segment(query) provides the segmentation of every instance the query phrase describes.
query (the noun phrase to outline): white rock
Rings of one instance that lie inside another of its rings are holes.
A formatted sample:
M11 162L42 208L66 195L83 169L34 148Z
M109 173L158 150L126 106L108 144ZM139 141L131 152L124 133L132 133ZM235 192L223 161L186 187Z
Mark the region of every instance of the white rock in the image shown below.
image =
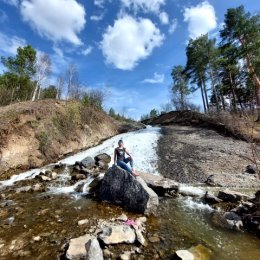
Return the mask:
M130 244L134 243L136 239L136 235L134 230L130 227L125 225L120 225L116 226L108 226L104 228L103 229L101 234L99 234L99 238L106 244L108 245L113 244L126 243Z
M80 259L83 258L83 259L86 258L86 248L85 246L88 241L92 238L90 235L86 234L86 235L78 237L78 238L71 239L69 243L69 247L66 253L66 255L67 259L72 260Z
M87 255L86 253L87 259L88 260L103 260L103 253L99 243L97 239L95 238L93 238L88 241L85 247L86 249Z
M39 242L41 239L41 237L40 236L37 236L33 237L33 239L35 242Z
M142 234L142 233L139 229L135 229L136 237L139 243L144 246L146 245L146 241Z
M78 223L79 226L87 224L89 221L88 219L82 219L84 220L79 220Z
M120 259L123 260L131 260L131 252L124 252L124 253L120 255Z
M56 172L51 172L50 177L52 180L53 180L57 179L58 175Z
M179 250L175 252L175 258L177 255L178 259L183 260L194 260L194 255L188 251L186 250Z
M117 220L122 221L127 221L128 219L128 217L124 214L120 215L117 219Z

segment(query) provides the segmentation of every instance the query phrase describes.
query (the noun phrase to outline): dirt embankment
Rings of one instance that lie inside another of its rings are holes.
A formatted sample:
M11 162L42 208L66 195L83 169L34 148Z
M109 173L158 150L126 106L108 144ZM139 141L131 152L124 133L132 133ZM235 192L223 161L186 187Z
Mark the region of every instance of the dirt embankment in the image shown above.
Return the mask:
M83 107L79 102L69 102L54 100L43 100L35 102L24 102L15 104L0 108L0 176L4 178L18 170L24 170L41 166L48 163L53 162L69 154L98 144L103 140L119 133L141 128L142 124L131 122L120 122L113 119L103 112L89 107Z

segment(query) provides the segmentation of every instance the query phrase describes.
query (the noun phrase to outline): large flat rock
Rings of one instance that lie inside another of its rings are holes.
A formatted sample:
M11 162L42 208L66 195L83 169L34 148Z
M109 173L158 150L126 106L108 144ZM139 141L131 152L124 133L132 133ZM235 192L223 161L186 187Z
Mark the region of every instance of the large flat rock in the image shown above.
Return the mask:
M114 165L113 167L109 168L103 179L99 192L99 196L101 200L110 202L121 206L130 211L149 214L155 211L159 203L158 197L156 193L152 189L148 187L145 181L140 177L135 177L128 172Z

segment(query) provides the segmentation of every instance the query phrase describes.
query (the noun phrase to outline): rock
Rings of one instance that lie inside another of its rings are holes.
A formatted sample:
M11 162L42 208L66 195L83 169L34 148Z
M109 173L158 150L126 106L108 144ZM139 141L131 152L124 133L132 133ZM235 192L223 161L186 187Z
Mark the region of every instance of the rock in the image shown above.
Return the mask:
M16 193L27 192L32 191L32 187L30 186L23 186L25 187L21 187L16 189Z
M4 225L12 225L15 219L15 217L10 217L5 220L4 219L4 223L3 221Z
M87 243L85 247L86 247L86 259L89 260L103 260L103 253L99 243L97 239L95 238L91 238Z
M78 223L79 226L81 226L86 224L90 221L87 219L82 219L84 220L79 220Z
M229 229L236 230L241 230L242 226L243 228L243 223L241 217L235 213L233 212L226 212L224 213L214 212L212 218L213 223L217 226L218 226Z
M39 180L43 182L47 182L51 181L51 178L47 176L43 175L39 175L37 176L36 176Z
M99 235L99 239L101 239L106 245L124 243L131 244L135 242L136 238L135 232L134 231L131 227L124 225L120 225L116 226L110 226L104 227L102 231Z
M152 236L147 239L152 243L156 243L160 242L160 238L157 236Z
M17 204L12 200L5 200L1 202L0 205L1 208L7 207Z
M89 185L89 193L96 193L100 188L102 181L104 177L103 173L101 176L101 174L99 175L92 180Z
M135 177L128 172L115 165L109 169L105 175L99 190L99 196L101 200L111 202L122 206L131 211L148 214L155 211L159 203L158 197L156 193L151 189L147 185L141 177Z
M74 189L76 192L81 193L83 192L83 188L85 184L84 181L83 183L79 183Z
M260 203L260 190L258 190L255 194L254 202L259 203Z
M105 153L101 154L100 154L94 157L94 160L98 163L100 161L104 162L105 164L109 164L111 160L111 156Z
M109 258L109 257L113 256L113 253L108 249L104 249L103 252L103 254L105 258Z
M131 252L127 251L129 252L124 252L124 253L120 255L120 260L131 260Z
M58 175L56 172L51 172L49 177L53 180L57 179Z
M208 191L207 191L202 199L205 203L212 204L216 204L222 202L222 200L217 197L213 195L208 193Z
M76 174L71 176L71 180L77 181L80 180L86 179L86 175L82 174Z
M140 173L140 175L145 182L147 183L148 187L149 187L153 190L160 196L165 196L165 194L170 192L173 191L177 192L179 188L179 184L176 182L172 180L165 178L161 176L154 175L146 173Z
M217 197L222 200L226 202L235 202L249 198L248 197L247 195L237 192L226 189L227 190L221 191L220 190Z
M106 163L102 161L98 161L97 163L100 169L103 170L107 170L109 167L110 166Z
M247 173L253 174L257 173L257 167L254 165L247 165L246 170Z
M195 260L194 257L194 255L190 252L187 250L179 250L177 251L176 251L173 257L173 260Z
M124 214L120 215L120 216L116 218L116 220L123 221L127 221L128 219L128 217Z
M92 238L90 235L86 234L86 235L78 237L79 238L70 239L69 245L68 249L66 253L66 258L70 260L74 260L85 259L87 254L85 245L86 245L88 241L92 239Z
M91 168L95 167L95 160L91 157L87 157L83 159L79 164L87 169L93 169Z
M33 236L33 241L38 242L42 239L41 238L40 236L35 236L34 238Z
M142 233L139 229L135 229L136 237L137 240L141 245L146 246L147 244L145 239L142 234Z
M32 189L34 190L32 191L40 191L42 186L40 186L42 185L38 183L34 185L33 185Z

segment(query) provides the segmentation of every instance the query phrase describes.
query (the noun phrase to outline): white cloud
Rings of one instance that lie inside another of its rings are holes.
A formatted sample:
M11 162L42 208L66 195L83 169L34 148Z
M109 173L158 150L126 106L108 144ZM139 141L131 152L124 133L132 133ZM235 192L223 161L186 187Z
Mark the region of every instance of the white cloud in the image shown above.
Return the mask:
M160 9L161 6L165 5L166 1L167 0L119 0L122 2L123 6L128 8L132 8L136 11L141 10L145 12L150 12L159 13Z
M159 14L159 18L162 24L168 24L169 22L169 17L167 13L166 12L162 12Z
M92 51L93 50L92 46L90 46L86 47L86 48L82 50L82 54L85 56L89 55Z
M104 16L104 13L103 13L99 15L94 15L90 16L90 20L98 22L99 21L103 20Z
M174 33L178 25L178 23L177 19L173 19L169 27L169 33L172 34Z
M189 35L190 38L197 38L197 37L207 33L213 30L217 27L217 20L214 8L208 1L204 1L196 6L188 7L184 9L184 21L188 23L188 27Z
M3 2L7 4L12 5L17 7L19 4L19 0L0 0Z
M118 18L115 22L113 26L108 26L108 27L103 35L101 46L102 51L107 63L113 64L116 68L124 70L132 70L138 63L141 59L145 59L151 54L155 47L159 47L163 43L164 36L151 20L147 19L136 19L128 15Z
M26 40L23 39L16 36L14 36L10 37L5 34L4 34L0 32L0 48L1 52L3 52L8 55L14 55L17 53L17 49L18 47L22 47L26 45Z
M95 5L101 8L104 6L104 2L106 1L102 0L94 0L94 5Z
M78 36L78 35L84 28L86 20L85 19L85 11L84 7L75 0L22 0L21 7L21 13L24 21L29 23L39 34L48 38L54 41L58 41L65 40L72 43L76 45L83 44Z
M143 80L142 82L145 83L157 84L165 82L164 81L165 76L164 74L160 74L156 72L155 72L152 78L148 78Z

